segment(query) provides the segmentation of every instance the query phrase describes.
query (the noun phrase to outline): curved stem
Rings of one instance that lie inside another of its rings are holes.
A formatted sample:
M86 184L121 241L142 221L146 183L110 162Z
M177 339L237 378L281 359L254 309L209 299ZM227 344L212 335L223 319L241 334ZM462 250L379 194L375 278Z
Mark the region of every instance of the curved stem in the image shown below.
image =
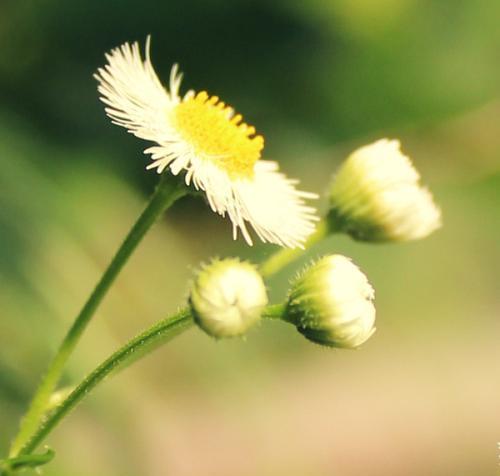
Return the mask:
M259 269L262 275L266 278L271 276L276 273L303 254L306 249L325 238L331 231L326 220L322 219L318 224L315 232L309 237L304 246L304 248L283 248L272 255L260 265Z
M19 431L11 446L10 456L16 456L34 431L46 410L49 399L59 380L67 361L96 310L123 267L146 233L167 208L173 204L176 200L187 193L186 188L178 184L176 180L168 174L163 174L148 204L132 228L104 273L66 335L42 379L34 395L27 412L21 423Z
M193 318L189 309L185 308L161 321L134 338L113 354L88 375L69 395L66 399L57 406L40 425L19 451L19 455L25 455L30 454L70 411L101 382L114 371L129 365L150 352L173 337L186 330L193 324Z

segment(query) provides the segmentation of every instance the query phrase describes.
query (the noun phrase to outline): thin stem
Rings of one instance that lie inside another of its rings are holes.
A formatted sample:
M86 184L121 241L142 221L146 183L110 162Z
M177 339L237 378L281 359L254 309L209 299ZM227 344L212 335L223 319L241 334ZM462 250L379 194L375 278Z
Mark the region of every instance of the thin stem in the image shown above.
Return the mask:
M127 366L149 353L163 343L191 327L193 320L191 312L188 308L184 308L175 314L161 321L134 338L113 354L88 375L69 395L66 399L57 406L40 425L19 451L20 456L30 454L70 411L88 395L94 388L114 371Z
M327 236L330 230L326 220L322 219L318 224L316 230L308 239L305 244L304 248L283 248L271 256L260 265L260 271L263 276L267 278L273 275L303 254L305 250L314 244L320 241Z
M286 303L282 303L280 304L276 304L267 306L265 310L264 310L262 314L262 318L267 319L283 319L283 316L286 309Z
M168 208L179 198L187 193L186 188L181 186L168 174L164 174L161 179L142 214L132 228L104 273L66 335L42 379L34 395L28 410L21 423L20 429L11 446L10 456L16 456L36 428L47 408L48 401L60 378L67 361L96 310L123 267L146 233L162 214Z

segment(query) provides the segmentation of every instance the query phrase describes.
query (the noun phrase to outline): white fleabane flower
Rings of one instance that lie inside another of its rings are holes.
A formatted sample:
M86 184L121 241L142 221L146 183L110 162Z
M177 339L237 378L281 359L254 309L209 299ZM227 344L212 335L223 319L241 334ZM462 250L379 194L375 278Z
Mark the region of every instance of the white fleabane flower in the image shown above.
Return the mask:
M244 123L241 116L215 96L210 96L204 91L197 93L189 90L184 96L180 95L181 76L176 65L172 68L168 90L162 85L151 64L148 37L144 61L137 44L126 43L106 54L107 64L96 73L102 101L107 105L106 112L113 122L138 137L156 143L144 151L153 159L147 168L162 173L167 167L174 176L184 171L186 184L204 191L212 210L223 216L228 215L233 225L233 237L236 238L239 229L249 245L253 243L247 227L248 222L262 241L289 247L301 247L308 236L314 231L315 209L305 205L306 198L317 198L316 194L299 191L294 187L297 182L280 173L276 162L260 160L264 144L263 136L256 134L255 128Z
M373 303L374 291L365 275L347 258L341 255L330 255L322 258L305 269L292 283L291 289L286 310L286 319L296 325L297 329L310 340L320 344L332 347L349 348L356 348L365 342L375 331L374 327L376 311Z
M254 266L247 262L242 262L237 259L226 259L221 261L215 260L202 268L192 284L189 299L196 323L211 336L218 338L239 336L243 334L260 320L261 314L268 301L266 289L262 278Z
M330 190L330 214L331 226L347 233L360 240L371 241L405 241L419 239L427 236L441 226L441 212L434 202L431 193L420 185L420 175L413 166L410 159L401 152L399 140L382 139L354 151L341 166L334 178Z

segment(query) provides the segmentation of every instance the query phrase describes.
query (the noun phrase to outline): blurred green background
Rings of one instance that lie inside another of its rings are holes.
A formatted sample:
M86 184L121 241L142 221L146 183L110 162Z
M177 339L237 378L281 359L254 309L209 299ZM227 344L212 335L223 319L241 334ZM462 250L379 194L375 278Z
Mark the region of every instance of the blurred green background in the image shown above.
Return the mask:
M94 392L47 440L58 456L43 472L48 475L161 476L165 475L264 476L499 475L497 443L500 439L499 203L500 177L500 2L496 0L246 0L123 1L0 0L0 454L4 454L28 399L57 344L153 188L158 176L146 170L145 144L109 123L98 100L92 73L104 62L103 52L126 41L142 41L151 33L153 64L166 82L172 63L178 62L185 73L184 88L205 89L235 106L266 138L265 158L279 160L287 174L301 178L303 189L322 192L335 168L352 149L381 137L399 137L443 208L444 228L428 239L411 244L369 246L336 235L310 251L309 256L335 251L351 256L369 276L377 291L378 333L358 351L332 351L310 344L286 324L266 323L242 341L214 342L195 328ZM180 201L148 236L119 279L84 338L64 379L73 383L129 337L183 303L192 269L211 256L241 255L259 261L273 252L274 246L231 242L229 222L213 214L200 198ZM295 264L268 283L274 301L282 300Z

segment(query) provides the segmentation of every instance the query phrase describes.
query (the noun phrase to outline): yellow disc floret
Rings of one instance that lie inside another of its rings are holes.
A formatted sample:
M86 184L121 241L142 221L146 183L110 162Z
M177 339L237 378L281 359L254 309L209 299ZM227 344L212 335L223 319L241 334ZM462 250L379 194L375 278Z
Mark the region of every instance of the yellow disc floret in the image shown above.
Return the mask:
M213 161L216 165L225 170L230 174L237 177L252 175L255 162L260 158L264 143L263 137L255 134L255 128L242 122L242 116L238 114L234 115L232 108L226 105L216 96L209 97L208 93L203 91L194 96L187 98L174 109L174 120L177 128L184 139L191 144L196 154L201 158Z

